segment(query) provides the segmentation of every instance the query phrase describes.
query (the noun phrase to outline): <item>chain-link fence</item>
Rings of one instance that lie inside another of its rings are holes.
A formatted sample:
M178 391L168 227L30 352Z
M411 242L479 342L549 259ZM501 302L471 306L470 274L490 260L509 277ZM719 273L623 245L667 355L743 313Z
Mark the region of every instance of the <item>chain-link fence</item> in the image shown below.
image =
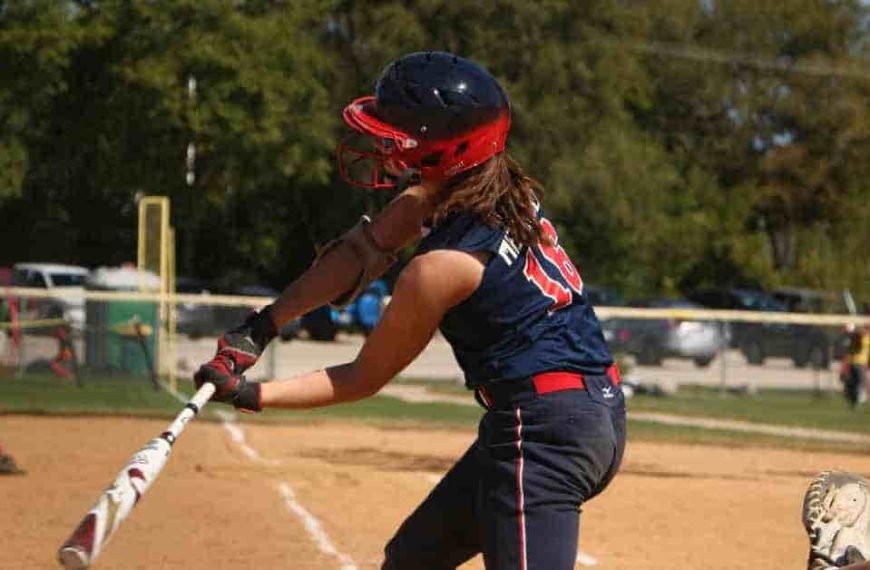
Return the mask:
M89 376L108 374L128 376L147 382L189 380L199 365L213 356L217 335L242 321L249 312L271 302L271 297L220 296L205 294L168 295L93 291L66 294L30 289L8 289L4 298L12 316L0 325L0 356L6 375L49 374L79 382L87 382ZM862 327L870 323L869 318L856 316L707 310L695 308L657 308L597 307L606 340L623 365L625 378L641 387L665 392L681 385L698 385L751 393L762 388L788 388L824 391L840 390L839 369L845 346L844 328L849 322ZM280 378L353 359L365 339L365 328L354 324L355 317L325 307L281 328L279 336L249 375L258 379ZM447 342L438 336L402 375L416 378L459 380L463 379ZM160 317L172 314L175 320Z
M16 288L7 290L3 300L8 318L0 324L0 361L6 374L21 377L37 374L50 375L84 384L91 377L110 375L152 382L156 388L161 380L174 384L180 375L191 376L194 367L205 361L213 354L217 334L242 321L250 311L267 304L272 299L256 297L210 297L202 295L162 296L158 294L102 291L70 292ZM257 377L273 377L275 369L268 353L252 373Z
M722 390L753 393L762 388L803 389L818 391L840 390L840 365L849 343L844 327L851 317L840 315L818 315L728 311L653 309L602 307L598 311L609 346L622 362L627 377L651 389L667 391L684 384L717 387Z

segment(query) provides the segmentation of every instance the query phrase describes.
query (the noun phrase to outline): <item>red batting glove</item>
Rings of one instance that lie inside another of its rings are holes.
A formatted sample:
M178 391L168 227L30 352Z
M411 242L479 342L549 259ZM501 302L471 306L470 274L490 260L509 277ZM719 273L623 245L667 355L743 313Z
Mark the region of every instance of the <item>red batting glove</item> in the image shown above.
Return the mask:
M269 342L277 336L277 330L271 318L271 305L258 312L252 312L242 324L223 334L218 341L217 357L221 357L230 364L229 369L232 374L240 375L255 364L264 351Z
M261 393L261 383L248 381L244 376L234 374L231 370L232 362L219 354L201 367L194 376L194 381L198 390L205 382L214 383L216 390L212 400L231 404L242 411L251 412L257 412L262 410Z

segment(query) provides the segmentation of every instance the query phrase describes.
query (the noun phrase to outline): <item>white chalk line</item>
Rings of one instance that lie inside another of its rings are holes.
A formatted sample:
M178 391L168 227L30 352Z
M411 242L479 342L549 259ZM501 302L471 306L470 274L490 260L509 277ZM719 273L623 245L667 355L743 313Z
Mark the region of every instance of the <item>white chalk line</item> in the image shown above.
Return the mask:
M427 481L431 483L436 484L440 482L442 478L442 476L432 473L426 473L425 472L424 477Z
M278 489L282 496L289 511L299 517L309 534L322 552L338 559L341 565L339 570L358 570L357 566L348 555L337 550L329 538L318 519L297 501L292 489L288 483L281 481L278 485ZM217 409L213 412L222 420L222 424L234 442L251 461L273 465L280 464L278 460L268 460L264 458L246 442L244 431L238 424L236 414L222 409ZM183 396L170 390L171 394L182 403L188 402Z
M317 544L321 551L338 559L341 565L339 570L358 570L352 559L347 555L341 552L333 545L318 519L300 504L296 499L291 487L287 483L282 481L278 486L279 491L282 495L289 510L300 518L309 534ZM275 465L281 462L276 460L268 460L262 457L257 451L247 444L243 429L237 423L235 413L226 410L218 409L213 412L222 420L222 424L229 434L233 442L237 444L244 454L253 462ZM589 554L579 550L576 559L577 564L589 567L598 565L598 560ZM442 476L434 473L423 473L424 479L433 484L440 482ZM188 402L185 397L176 392L169 391L177 400L183 403Z
M599 561L591 555L580 550L577 552L576 563L582 566L587 566L589 567L597 565ZM440 482L444 475L429 472L422 474L425 480L432 484L436 484Z
M243 430L238 424L234 413L222 409L213 410L222 421L222 425L229 434L231 439L236 443L244 454L253 462L269 465L275 465L280 464L280 461L272 459L265 459L253 448L248 444Z
M358 570L352 559L347 555L338 551L332 543L323 528L319 520L315 517L296 500L295 495L289 485L285 482L280 482L278 486L279 490L283 496L288 509L298 516L302 520L305 527L308 532L315 540L322 552L333 556L337 558L341 564L340 570Z
M229 434L231 439L237 444L245 456L255 462L268 465L276 465L281 462L277 460L263 458L257 451L247 444L244 432L238 425L236 421L236 416L233 412L222 409L215 409L211 411L222 420L222 425ZM182 403L187 403L188 399L183 395L165 386L168 392L177 400Z

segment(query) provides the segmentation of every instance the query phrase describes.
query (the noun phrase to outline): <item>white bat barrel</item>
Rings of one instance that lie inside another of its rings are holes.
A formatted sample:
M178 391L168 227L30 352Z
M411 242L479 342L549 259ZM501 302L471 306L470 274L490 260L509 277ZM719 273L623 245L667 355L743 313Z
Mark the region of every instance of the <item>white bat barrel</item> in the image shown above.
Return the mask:
M214 392L213 384L204 384L160 436L150 441L131 457L110 486L104 492L93 508L89 511L69 538L61 547L58 554L60 563L68 570L80 570L88 568L101 552L106 543L123 520L127 517L165 465L172 451L172 446L187 424L205 404Z
M132 457L81 523L61 550L61 560L66 568L87 568L92 560L100 554L104 545L123 519L127 517L135 505L144 494L171 454L172 447L166 439L156 437Z

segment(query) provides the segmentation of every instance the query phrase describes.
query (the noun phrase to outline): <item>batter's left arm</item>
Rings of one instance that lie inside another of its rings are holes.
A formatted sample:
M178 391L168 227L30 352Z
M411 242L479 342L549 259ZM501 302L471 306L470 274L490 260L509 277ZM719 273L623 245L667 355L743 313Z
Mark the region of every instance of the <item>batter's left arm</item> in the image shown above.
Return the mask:
M262 407L295 408L309 408L363 399L376 393L391 379L407 366L427 345L447 310L468 297L478 286L482 278L484 265L475 255L453 251L434 251L414 259L404 270L397 281L392 300L379 324L370 334L356 359L352 362L281 381L263 384L261 390Z
M268 344L276 337L281 326L324 304L336 302L347 302L367 284L382 274L395 259L394 252L420 237L423 222L431 213L434 188L418 185L405 190L372 222L364 221L330 244L316 262L288 287L275 302L260 311L250 314L244 322L223 334L219 339L217 352L211 360L200 367L194 377L197 387L208 381L218 386L216 399L238 401L237 387L241 385L233 376L239 376L256 363ZM257 410L257 402L251 389L259 389L249 387L243 402Z

